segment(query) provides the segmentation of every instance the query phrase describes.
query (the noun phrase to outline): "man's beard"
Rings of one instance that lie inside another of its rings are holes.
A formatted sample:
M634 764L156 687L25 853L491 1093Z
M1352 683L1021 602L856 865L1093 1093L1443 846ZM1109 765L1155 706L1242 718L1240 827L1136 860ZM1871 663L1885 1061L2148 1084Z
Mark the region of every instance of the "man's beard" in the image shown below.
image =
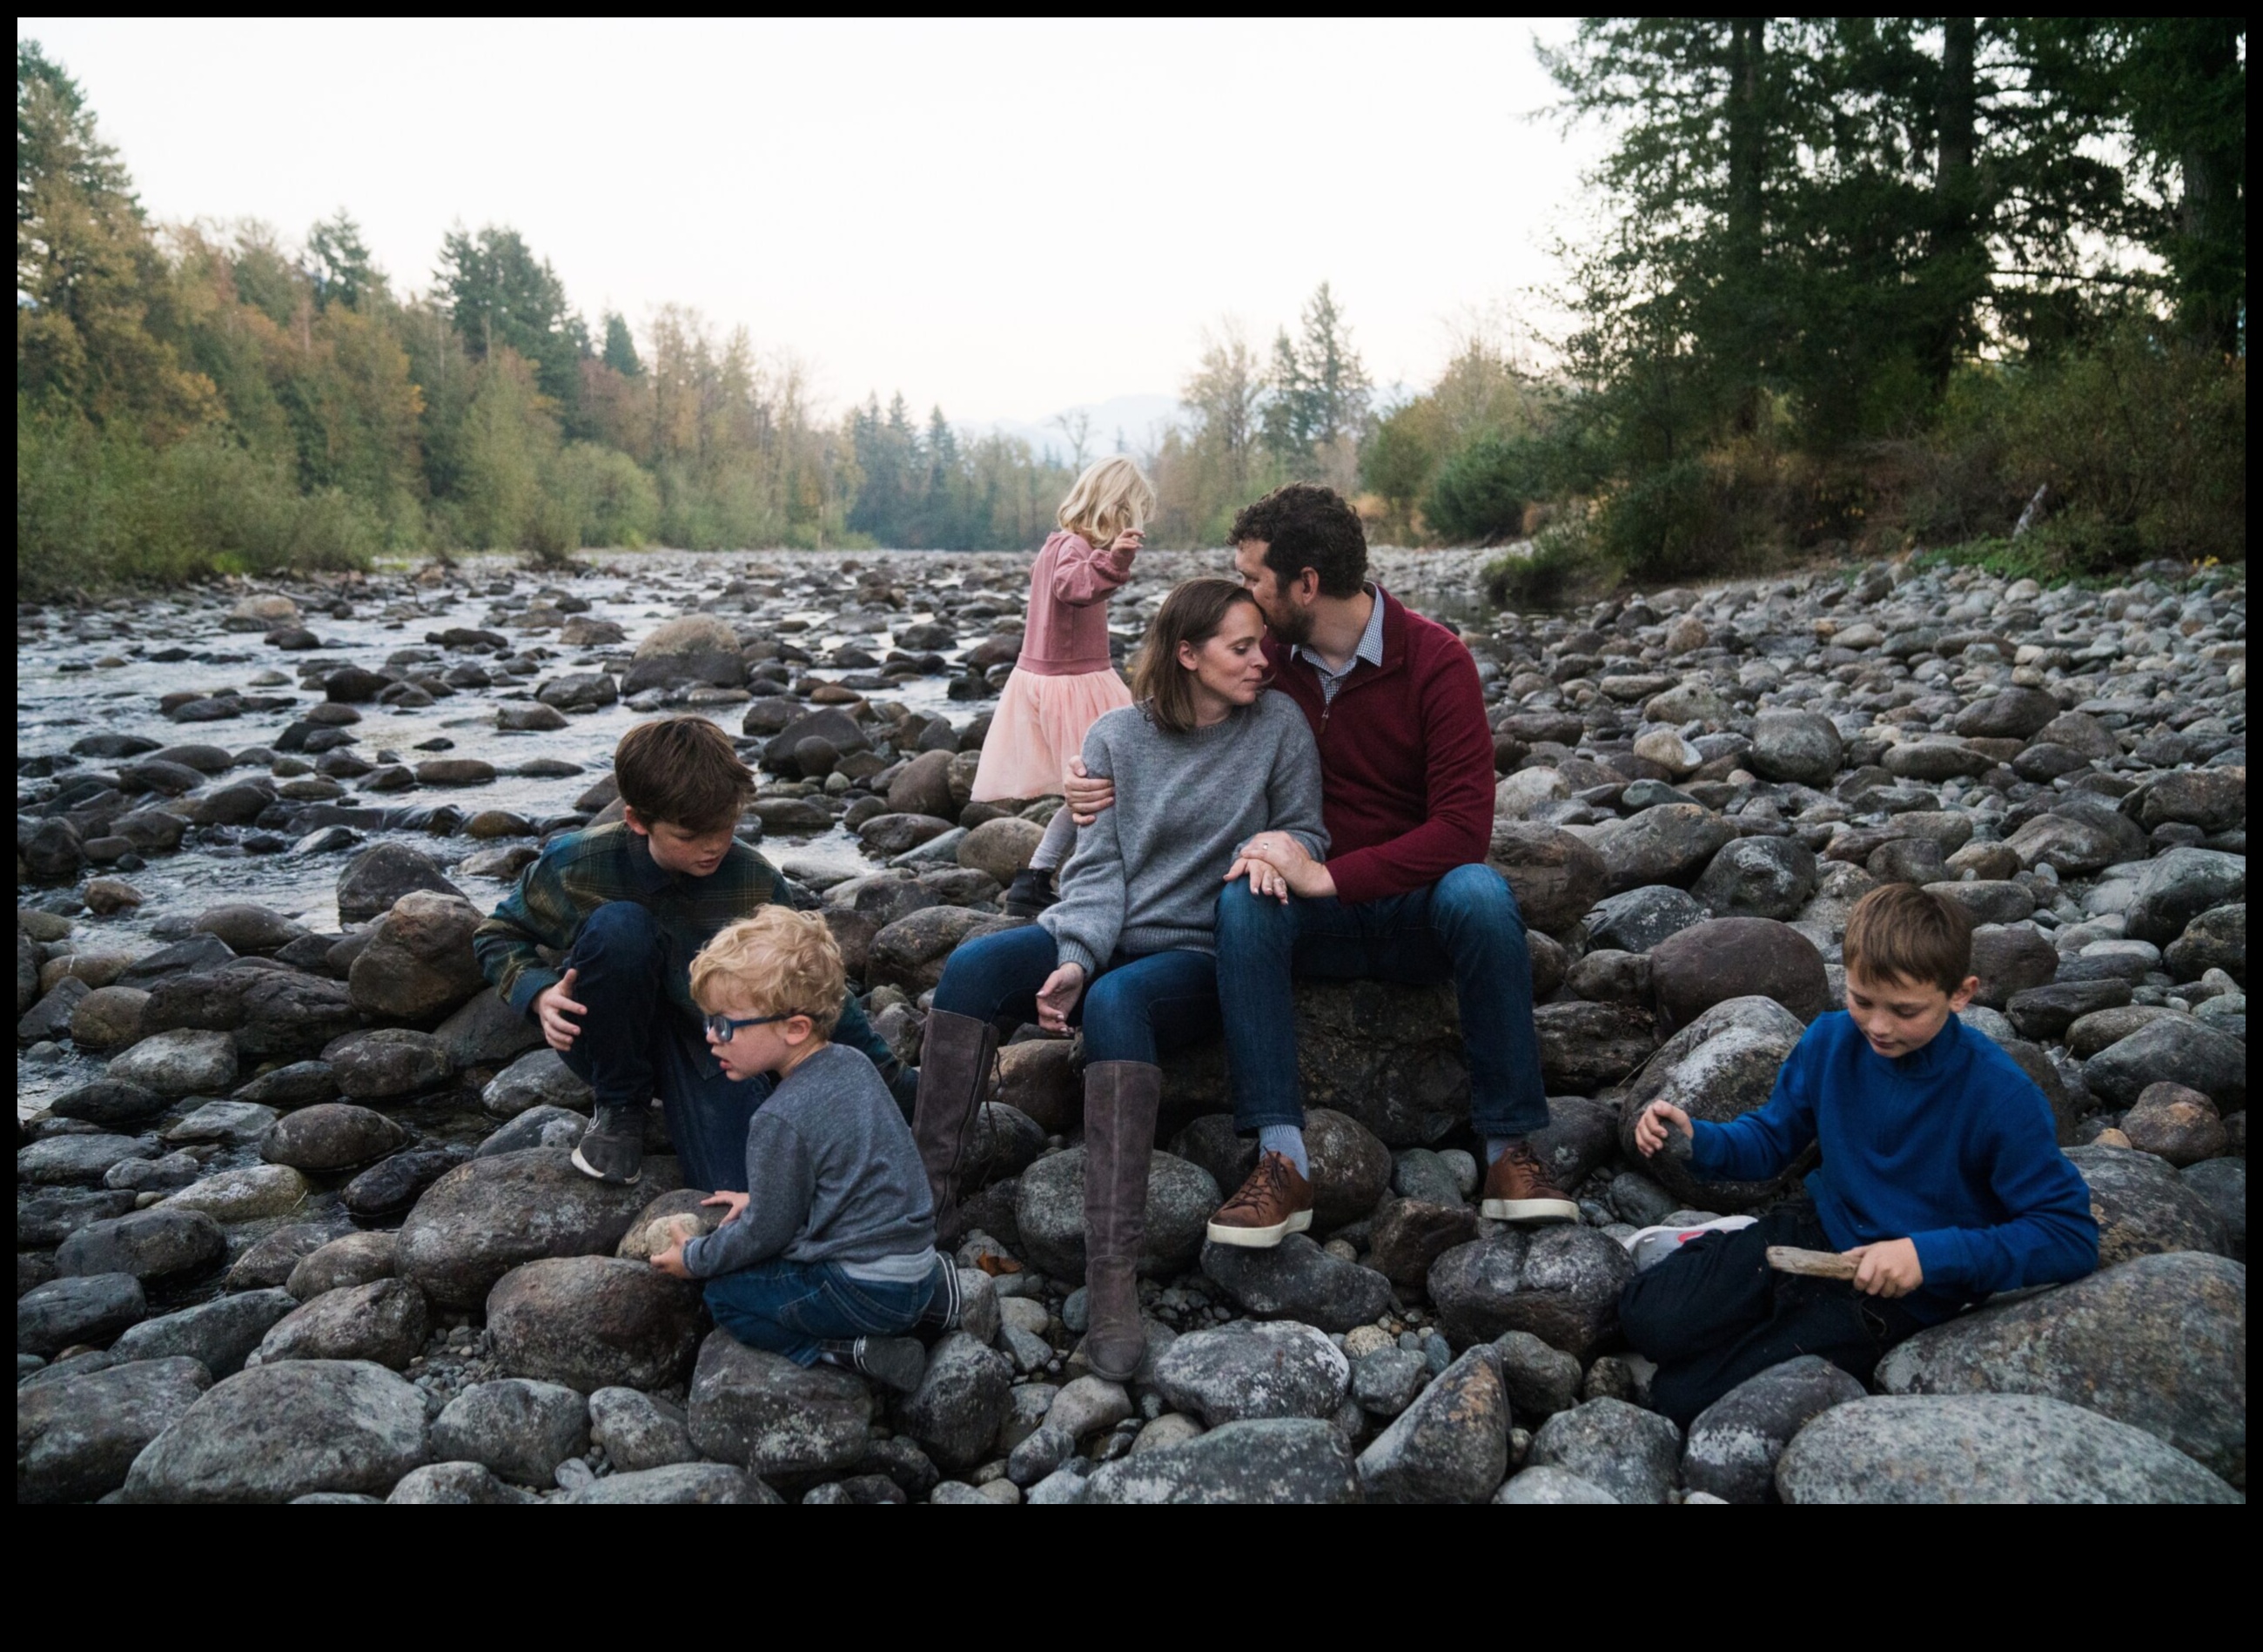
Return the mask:
M1308 643L1312 634L1314 623L1312 610L1287 605L1280 615L1267 612L1264 615L1269 627L1277 640L1285 646L1297 647Z

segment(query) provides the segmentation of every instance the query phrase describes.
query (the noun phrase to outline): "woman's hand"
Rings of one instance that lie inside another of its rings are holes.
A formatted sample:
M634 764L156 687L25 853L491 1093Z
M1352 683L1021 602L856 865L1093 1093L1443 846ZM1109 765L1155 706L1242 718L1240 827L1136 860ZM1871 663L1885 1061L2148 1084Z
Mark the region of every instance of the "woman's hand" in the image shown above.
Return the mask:
M1248 876L1253 895L1286 900L1290 895L1306 899L1333 897L1337 890L1326 863L1314 859L1299 841L1285 832L1267 831L1247 841L1225 876L1227 882Z
M1036 996L1040 1029L1057 1033L1068 1032L1067 1018L1079 1001L1086 982L1082 966L1072 963L1060 965L1048 977Z
M721 1191L711 1195L700 1201L702 1206L722 1206L727 1207L717 1226L727 1225L739 1218L749 1202L749 1194L743 1192Z

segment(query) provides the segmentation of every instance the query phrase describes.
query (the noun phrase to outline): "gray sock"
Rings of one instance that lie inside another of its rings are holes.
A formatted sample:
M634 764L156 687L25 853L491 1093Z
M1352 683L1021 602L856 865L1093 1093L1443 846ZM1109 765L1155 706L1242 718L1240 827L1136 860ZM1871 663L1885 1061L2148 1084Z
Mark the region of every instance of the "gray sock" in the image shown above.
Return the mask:
M1309 1177L1310 1173L1307 1152L1301 1127L1277 1125L1262 1127L1259 1135L1260 1152L1276 1152L1287 1157L1300 1176Z
M1030 870L1040 872L1053 871L1064 862L1073 849L1076 830L1073 816L1065 802L1054 814L1030 863Z
M1523 1142L1526 1138L1519 1137L1486 1138L1484 1145L1486 1162L1488 1166L1498 1161L1506 1152Z

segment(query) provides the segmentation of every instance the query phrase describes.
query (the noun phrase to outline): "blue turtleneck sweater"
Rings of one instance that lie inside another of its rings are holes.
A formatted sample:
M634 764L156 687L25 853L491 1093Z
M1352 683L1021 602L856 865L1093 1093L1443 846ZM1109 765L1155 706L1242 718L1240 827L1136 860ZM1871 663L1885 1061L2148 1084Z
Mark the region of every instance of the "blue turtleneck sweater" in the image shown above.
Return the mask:
M1990 1293L2082 1277L2098 1265L2098 1235L2086 1182L2057 1147L2052 1112L2039 1089L1992 1041L1952 1018L1926 1047L1891 1061L1876 1053L1845 1011L1818 1017L1785 1061L1766 1105L1726 1125L1695 1123L1689 1168L1700 1179L1759 1181L1776 1176L1811 1141L1820 1141L1823 1162L1805 1182L1830 1240L1840 1249L1898 1238L1913 1239L1925 1279L1903 1305L1929 1323Z

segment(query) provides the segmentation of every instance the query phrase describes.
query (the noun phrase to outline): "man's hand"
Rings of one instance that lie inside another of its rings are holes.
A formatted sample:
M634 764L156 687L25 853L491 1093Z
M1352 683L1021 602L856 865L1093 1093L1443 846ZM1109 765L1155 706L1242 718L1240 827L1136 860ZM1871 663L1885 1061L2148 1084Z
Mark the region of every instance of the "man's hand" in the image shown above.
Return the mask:
M689 1280L691 1277L683 1261L683 1242L679 1240L666 1250L651 1257L651 1265L677 1279Z
M1268 830L1250 839L1226 873L1227 882L1248 875L1254 895L1272 895L1284 901L1291 894L1307 899L1334 896L1337 890L1326 863L1314 859L1298 839L1286 833Z
M1068 1032L1067 1017L1081 997L1086 980L1082 967L1074 963L1059 965L1048 977L1036 996L1039 1024L1043 1030L1057 1033Z
M578 971L570 967L557 983L540 993L535 1001L538 1021L547 1045L562 1054L569 1051L580 1031L574 1018L586 1013L586 1007L571 996Z
M1091 825L1099 814L1115 804L1115 793L1111 778L1090 776L1081 756L1071 759L1064 773L1063 789L1066 803L1076 825L1081 827Z
M1913 1241L1905 1238L1855 1247L1841 1254L1858 1264L1853 1287L1860 1293L1888 1298L1905 1297L1923 1283L1923 1272Z
M1636 1145L1645 1157L1653 1156L1668 1142L1669 1130L1678 1131L1685 1141L1694 1139L1694 1127L1687 1112L1668 1102L1659 1100L1650 1104L1638 1120L1635 1132Z
M722 1206L727 1207L718 1226L727 1225L740 1217L749 1202L749 1194L742 1192L724 1191L714 1193L701 1200L702 1206Z

